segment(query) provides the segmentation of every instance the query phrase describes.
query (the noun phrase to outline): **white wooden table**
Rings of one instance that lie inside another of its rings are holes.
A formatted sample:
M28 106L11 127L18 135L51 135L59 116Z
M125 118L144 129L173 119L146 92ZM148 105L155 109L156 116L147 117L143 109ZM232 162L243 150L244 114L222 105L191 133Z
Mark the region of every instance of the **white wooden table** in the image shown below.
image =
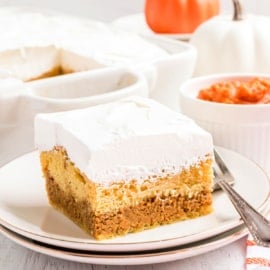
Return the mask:
M18 245L2 235L0 235L0 270L30 270L34 269L55 270L53 269L77 270L89 269L96 270L114 270L118 269L129 270L133 269L140 270L144 269L148 270L177 270L181 269L190 270L244 270L245 256L246 249L245 246L245 236L233 243L226 246L204 254L195 256L191 258L165 263L151 265L131 266L119 266L93 265L71 262L55 258L32 251ZM17 0L0 0L0 6L7 5L36 5L42 8L56 9L58 11L66 12L105 21L109 21L123 15L141 12L143 7L144 0L133 0L129 1L123 0L46 0L39 1L35 0L27 0L21 1ZM253 0L246 0L247 10L251 10L263 14L268 10L269 0L260 0L260 5ZM229 0L222 0L222 8L229 10L231 8Z

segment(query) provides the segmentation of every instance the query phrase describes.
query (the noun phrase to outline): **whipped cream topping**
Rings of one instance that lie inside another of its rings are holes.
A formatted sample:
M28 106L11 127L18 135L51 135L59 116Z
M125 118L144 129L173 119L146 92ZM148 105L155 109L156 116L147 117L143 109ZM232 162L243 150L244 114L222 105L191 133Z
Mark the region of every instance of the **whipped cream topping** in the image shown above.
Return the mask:
M81 171L91 180L106 186L113 182L122 181L152 179L156 176L161 176L177 173L183 169L196 164L205 159L207 154L212 154L213 144L211 135L196 125L192 120L181 114L173 111L162 105L150 99L138 97L134 97L85 109L65 112L37 115L35 121L35 144L40 151L52 150L56 146L63 146L67 151L69 157Z
M33 79L27 74L36 73L45 73L59 65L73 72L106 66L119 65L131 67L135 65L141 66L145 64L168 55L166 51L152 43L149 42L134 33L130 33L114 28L102 23L89 20L65 16L48 16L37 13L5 13L0 16L0 58L4 68L8 70L16 77L26 80Z

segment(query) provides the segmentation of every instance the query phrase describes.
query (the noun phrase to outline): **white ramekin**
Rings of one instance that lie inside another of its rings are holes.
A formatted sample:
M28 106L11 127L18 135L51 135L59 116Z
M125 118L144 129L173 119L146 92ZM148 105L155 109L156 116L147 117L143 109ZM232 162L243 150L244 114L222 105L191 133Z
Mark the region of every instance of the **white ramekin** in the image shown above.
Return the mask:
M270 173L270 104L254 104L250 105L232 104L228 104L206 101L198 99L197 95L200 89L210 86L214 83L233 80L248 80L255 77L265 78L270 80L270 75L262 74L219 74L194 78L181 85L180 90L180 108L181 112L194 119L199 125L212 134L215 145L221 146L238 152L246 156L257 163L268 173Z

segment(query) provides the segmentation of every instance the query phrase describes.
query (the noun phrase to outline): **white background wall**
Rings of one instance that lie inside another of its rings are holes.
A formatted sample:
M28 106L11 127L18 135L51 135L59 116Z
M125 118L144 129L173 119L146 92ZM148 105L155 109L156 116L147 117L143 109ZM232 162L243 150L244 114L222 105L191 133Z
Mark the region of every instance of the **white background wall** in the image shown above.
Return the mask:
M29 6L49 9L53 9L57 11L68 13L75 15L79 15L87 17L94 19L106 21L110 21L118 17L143 11L144 0L0 0L0 6ZM245 7L246 12L253 13L265 15L270 15L270 0L242 0ZM232 8L232 0L221 0L222 11L228 13Z

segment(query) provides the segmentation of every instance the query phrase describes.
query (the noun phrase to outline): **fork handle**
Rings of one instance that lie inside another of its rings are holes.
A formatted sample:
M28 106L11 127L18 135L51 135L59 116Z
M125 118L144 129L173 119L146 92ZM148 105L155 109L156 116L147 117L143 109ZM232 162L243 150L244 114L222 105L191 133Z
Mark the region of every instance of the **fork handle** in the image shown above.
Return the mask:
M269 221L256 210L239 195L224 179L221 179L216 182L227 194L234 206L248 228L255 241L260 245L270 247L270 225Z

